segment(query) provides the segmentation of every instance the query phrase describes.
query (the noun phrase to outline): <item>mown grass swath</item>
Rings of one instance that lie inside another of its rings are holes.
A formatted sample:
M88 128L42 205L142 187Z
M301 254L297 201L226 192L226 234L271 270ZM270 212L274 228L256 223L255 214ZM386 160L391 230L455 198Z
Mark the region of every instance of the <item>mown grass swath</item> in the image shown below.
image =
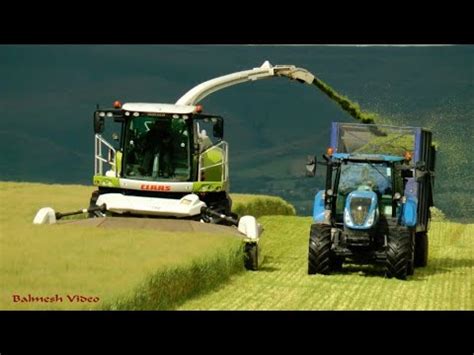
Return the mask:
M385 278L383 267L376 266L345 265L342 271L329 275L308 276L307 271L308 239L311 222L311 217L280 216L265 216L260 219L265 229L265 237L261 241L265 256L265 260L260 271L255 273L244 273L232 276L225 286L215 292L201 295L182 304L179 309L200 309L265 310L271 309L282 310L458 310L474 310L474 296L472 292L474 261L472 257L474 228L474 224L462 224L447 222L433 222L429 233L430 239L430 254L428 267L417 268L414 276L405 281Z

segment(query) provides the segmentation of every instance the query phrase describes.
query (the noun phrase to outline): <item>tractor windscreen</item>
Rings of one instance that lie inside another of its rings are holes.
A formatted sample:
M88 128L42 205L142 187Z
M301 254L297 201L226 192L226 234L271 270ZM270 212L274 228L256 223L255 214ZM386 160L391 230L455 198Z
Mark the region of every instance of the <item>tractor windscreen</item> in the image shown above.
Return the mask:
M398 127L381 125L363 124L345 124L338 124L338 129L333 131L336 136L332 139L338 153L363 154L380 154L398 156L403 156L408 151L413 152L415 144L415 129L408 127Z
M142 114L140 116L129 119L126 125L125 135L124 158L124 173L127 178L154 181L166 180L171 181L189 181L191 174L190 131L188 123L185 119L180 116L174 118L168 115L160 117Z
M363 163L349 162L342 165L338 191L342 194L345 195L355 190L367 187L376 192L378 192L383 195L392 193L391 167L390 167L385 163L379 163L375 164Z

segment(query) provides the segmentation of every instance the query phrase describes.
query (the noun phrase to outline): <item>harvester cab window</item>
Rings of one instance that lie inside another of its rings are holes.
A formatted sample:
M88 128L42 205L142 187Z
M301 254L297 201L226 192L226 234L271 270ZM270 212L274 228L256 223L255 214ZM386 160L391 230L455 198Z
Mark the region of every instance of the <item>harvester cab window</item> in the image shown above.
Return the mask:
M148 180L157 180L186 181L190 178L190 141L188 125L186 121L183 117L173 117L169 115L159 117L148 115L141 115L141 116L133 118L127 124L125 148L126 153L125 158L125 173L127 177Z
M214 145L215 145L222 139L215 136L215 128L219 119L222 123L222 118L218 117L210 116L208 117L203 115L199 117L195 116L196 128L196 136L198 141L200 152L202 152Z

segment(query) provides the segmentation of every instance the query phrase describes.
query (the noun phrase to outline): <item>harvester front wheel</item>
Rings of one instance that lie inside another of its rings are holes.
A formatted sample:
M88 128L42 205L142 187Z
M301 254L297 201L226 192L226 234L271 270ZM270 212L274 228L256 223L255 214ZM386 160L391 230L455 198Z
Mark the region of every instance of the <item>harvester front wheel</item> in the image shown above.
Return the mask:
M319 224L313 224L310 231L308 261L308 274L329 274L332 268L334 261L331 257L331 228L329 225Z
M390 278L394 277L402 280L406 280L408 272L411 255L411 246L410 248L411 233L407 230L398 229L393 231L388 237L388 242L386 254L386 276Z
M429 249L428 236L426 232L417 232L415 238L415 248L414 263L415 267L423 267L427 266L428 260L428 253Z
M258 270L258 244L256 243L246 243L245 246L244 252L245 260L244 264L246 269L254 271Z
M100 195L99 190L95 190L92 194L90 200L89 208L91 208L96 206L97 199L98 199ZM89 212L88 214L88 218L102 217L103 216L102 212L98 211L93 211L95 212Z

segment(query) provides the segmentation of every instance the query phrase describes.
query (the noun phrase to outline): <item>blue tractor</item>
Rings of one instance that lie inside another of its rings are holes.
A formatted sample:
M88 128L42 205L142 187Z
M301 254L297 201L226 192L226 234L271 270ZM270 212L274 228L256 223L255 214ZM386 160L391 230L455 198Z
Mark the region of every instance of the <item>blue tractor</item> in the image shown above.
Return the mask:
M399 127L383 125L338 123L332 123L330 146L323 156L324 160L318 162L315 156L309 156L306 167L308 176L315 176L317 164L326 166L325 190L318 191L314 198L313 219L309 239L308 274L327 274L341 269L344 262L359 264L377 263L384 265L386 276L390 278L405 279L414 273L415 267L427 266L428 256L428 229L430 218L430 208L433 204L433 191L436 149L432 142L432 132L418 127Z

